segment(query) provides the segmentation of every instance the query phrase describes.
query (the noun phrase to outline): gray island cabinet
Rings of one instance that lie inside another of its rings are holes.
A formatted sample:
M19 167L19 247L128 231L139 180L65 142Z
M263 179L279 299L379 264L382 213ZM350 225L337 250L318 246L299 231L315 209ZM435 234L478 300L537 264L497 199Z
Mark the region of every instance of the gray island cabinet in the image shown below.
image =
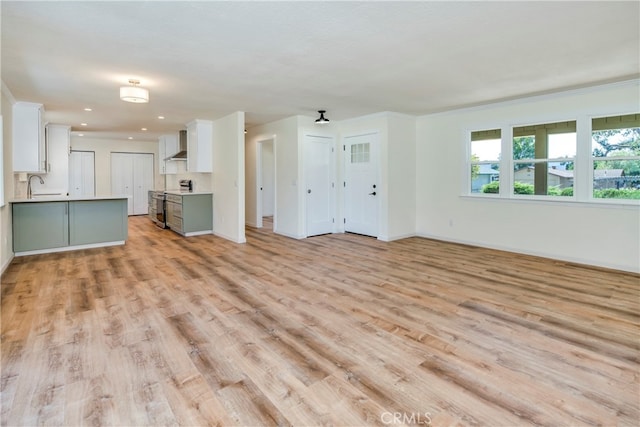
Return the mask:
M73 199L61 197L57 199L12 200L13 250L16 256L124 244L128 234L127 198L107 198Z

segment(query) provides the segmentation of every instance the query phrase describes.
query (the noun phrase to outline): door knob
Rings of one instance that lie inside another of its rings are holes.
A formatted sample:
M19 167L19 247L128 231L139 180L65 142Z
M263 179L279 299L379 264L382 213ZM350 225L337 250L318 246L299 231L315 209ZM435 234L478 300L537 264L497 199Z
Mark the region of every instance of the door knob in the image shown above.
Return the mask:
M307 190L308 194L311 194L311 189L309 189Z
M375 191L371 193L368 194L370 195L374 195L375 197L376 193Z

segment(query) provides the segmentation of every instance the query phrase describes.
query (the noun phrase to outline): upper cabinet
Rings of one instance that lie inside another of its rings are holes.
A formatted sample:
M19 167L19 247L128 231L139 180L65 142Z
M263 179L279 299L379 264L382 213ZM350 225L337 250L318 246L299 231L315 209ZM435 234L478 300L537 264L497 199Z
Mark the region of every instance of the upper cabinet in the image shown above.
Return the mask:
M47 151L43 120L44 109L42 104L38 104L26 102L18 102L13 105L13 170L16 172L46 172L47 168Z
M188 172L212 172L213 168L212 150L213 138L213 122L205 120L198 119L187 124L187 139L188 143L187 168Z
M177 174L178 170L178 163L174 161L166 161L165 159L179 151L179 140L177 134L170 134L166 135L159 136L158 165L160 174Z

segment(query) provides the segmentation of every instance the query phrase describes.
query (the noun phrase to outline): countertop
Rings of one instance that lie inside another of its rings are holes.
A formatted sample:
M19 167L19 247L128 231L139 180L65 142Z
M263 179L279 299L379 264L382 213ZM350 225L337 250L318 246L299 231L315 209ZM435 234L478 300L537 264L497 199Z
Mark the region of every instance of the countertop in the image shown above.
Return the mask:
M105 200L114 200L127 199L127 196L112 196L74 197L58 195L51 195L41 196L35 195L33 199L21 198L13 199L9 200L9 203L30 203L47 202L70 201L82 201Z
M213 194L213 192L211 191L200 191L186 192L178 190L166 190L165 193L168 194L178 195L183 196L196 195L200 195Z

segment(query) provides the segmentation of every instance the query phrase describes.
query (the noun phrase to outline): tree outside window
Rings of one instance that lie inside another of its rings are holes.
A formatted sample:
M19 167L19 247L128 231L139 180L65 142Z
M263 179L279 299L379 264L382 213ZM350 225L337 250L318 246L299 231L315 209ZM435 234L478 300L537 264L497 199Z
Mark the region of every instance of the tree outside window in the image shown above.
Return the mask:
M593 198L632 199L640 199L640 114L626 115L592 119L593 194Z

